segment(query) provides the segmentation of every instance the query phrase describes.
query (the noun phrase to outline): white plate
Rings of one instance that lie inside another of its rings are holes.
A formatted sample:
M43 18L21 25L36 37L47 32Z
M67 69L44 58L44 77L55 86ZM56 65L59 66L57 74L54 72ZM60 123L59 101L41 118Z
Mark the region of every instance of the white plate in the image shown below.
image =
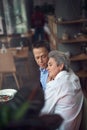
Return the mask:
M3 89L1 90L0 91L0 102L3 102L11 100L14 96L16 94L17 90L13 89Z

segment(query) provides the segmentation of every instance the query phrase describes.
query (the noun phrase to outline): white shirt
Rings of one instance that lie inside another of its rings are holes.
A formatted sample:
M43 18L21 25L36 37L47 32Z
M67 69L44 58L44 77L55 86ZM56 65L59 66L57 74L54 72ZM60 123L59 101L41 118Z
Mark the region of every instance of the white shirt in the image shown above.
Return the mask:
M80 84L79 79L73 72L69 72L71 73L65 71L61 71L55 78L55 79L48 82L46 88L44 92L45 92L45 104L41 112L44 113L53 113L60 114L63 118L64 120L62 124L58 130L79 130L79 126L81 118L81 110L83 102L83 95Z

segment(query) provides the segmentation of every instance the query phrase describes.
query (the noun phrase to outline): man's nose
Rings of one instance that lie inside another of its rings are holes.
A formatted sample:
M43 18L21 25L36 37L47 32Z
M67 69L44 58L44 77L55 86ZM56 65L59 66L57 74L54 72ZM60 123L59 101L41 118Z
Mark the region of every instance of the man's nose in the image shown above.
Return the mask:
M42 62L44 60L41 58L39 58L39 61Z

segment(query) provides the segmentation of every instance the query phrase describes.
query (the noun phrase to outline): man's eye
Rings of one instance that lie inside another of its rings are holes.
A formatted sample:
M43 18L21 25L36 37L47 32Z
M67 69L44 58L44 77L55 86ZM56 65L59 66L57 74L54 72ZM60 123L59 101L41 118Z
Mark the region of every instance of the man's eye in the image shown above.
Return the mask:
M45 56L42 56L42 58L45 58Z
M45 55L41 57L43 58L47 57L45 56Z
M39 59L39 57L36 57L36 59Z

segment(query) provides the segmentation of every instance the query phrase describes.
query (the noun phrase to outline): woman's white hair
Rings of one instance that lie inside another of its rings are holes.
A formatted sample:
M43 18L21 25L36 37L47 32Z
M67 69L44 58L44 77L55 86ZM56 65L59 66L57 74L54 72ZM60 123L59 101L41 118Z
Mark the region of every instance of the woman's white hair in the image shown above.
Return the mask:
M48 56L50 59L51 57L54 58L58 65L63 64L64 64L64 68L62 69L69 71L70 67L70 61L69 57L66 53L56 50L54 50L50 52Z

